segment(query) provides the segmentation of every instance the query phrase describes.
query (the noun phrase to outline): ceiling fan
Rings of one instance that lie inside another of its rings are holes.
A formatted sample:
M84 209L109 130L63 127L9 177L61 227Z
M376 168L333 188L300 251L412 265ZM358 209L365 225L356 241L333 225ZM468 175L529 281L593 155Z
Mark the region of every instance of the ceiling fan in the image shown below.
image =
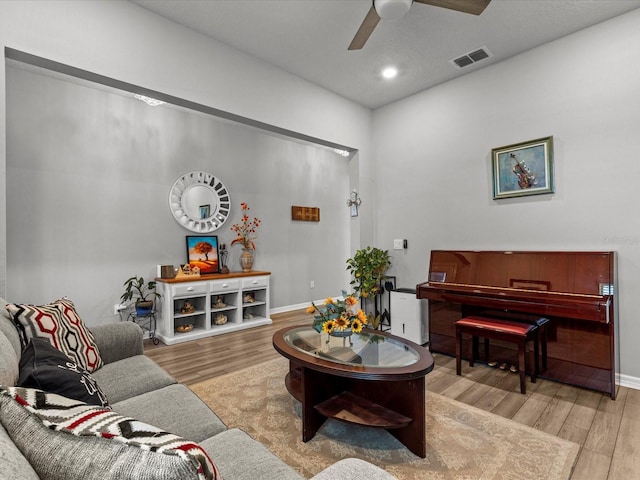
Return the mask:
M386 20L396 20L407 14L413 2L445 8L475 15L480 15L492 0L373 0L373 4L348 48L348 50L357 50L362 48L381 19Z

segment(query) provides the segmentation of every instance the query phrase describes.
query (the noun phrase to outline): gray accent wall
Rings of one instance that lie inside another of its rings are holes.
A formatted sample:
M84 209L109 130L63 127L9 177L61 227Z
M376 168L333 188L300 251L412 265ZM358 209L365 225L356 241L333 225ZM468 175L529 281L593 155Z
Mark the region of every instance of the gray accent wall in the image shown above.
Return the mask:
M214 233L229 249L229 269L238 271L241 246L229 246L234 236L229 227L241 219L240 201L250 205L249 215L261 218L254 269L272 272L271 305L276 308L337 294L346 280L345 260L349 255L349 210L346 205L349 189L349 160L325 148L271 135L260 130L170 105L151 107L128 94L69 79L15 62L8 62L7 83L7 270L9 281L7 296L12 302L46 303L66 295L76 303L82 315L94 322L113 322L113 304L118 303L123 281L135 274L150 279L156 275L156 264L183 264L186 260L185 235L196 235L180 226L169 212L168 195L173 182L184 173L200 169L213 174L226 184L232 200L232 217ZM320 207L320 222L291 221L291 205Z

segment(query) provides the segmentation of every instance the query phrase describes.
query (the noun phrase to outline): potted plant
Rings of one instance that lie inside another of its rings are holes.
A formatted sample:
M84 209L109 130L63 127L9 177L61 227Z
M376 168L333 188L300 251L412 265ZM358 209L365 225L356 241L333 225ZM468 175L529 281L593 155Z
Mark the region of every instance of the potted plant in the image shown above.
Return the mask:
M153 309L153 300L156 298L160 298L160 294L155 291L156 283L155 281L150 281L145 284L144 277L132 276L124 282L125 291L120 297L122 302L128 302L135 298L136 315L145 315L151 313Z
M370 298L380 293L380 282L391 265L388 251L369 246L364 249L358 250L353 258L347 259L347 270L352 274L353 279L350 283L353 287L355 292L362 298Z
M365 305L368 299L374 298L374 312L367 314L368 322L376 329L380 321L380 315L378 315L376 297L381 291L381 282L384 278L386 272L391 265L388 251L369 246L363 249L357 250L355 256L347 260L347 270L352 274L353 278L350 283L353 287L354 292L359 295Z

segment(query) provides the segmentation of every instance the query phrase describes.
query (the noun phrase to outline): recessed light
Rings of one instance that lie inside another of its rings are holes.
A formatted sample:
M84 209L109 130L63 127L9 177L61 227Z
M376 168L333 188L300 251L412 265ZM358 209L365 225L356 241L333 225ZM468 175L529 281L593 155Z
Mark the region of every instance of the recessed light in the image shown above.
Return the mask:
M396 76L398 72L397 68L393 67L388 67L382 70L382 76L386 79L391 79L395 77Z

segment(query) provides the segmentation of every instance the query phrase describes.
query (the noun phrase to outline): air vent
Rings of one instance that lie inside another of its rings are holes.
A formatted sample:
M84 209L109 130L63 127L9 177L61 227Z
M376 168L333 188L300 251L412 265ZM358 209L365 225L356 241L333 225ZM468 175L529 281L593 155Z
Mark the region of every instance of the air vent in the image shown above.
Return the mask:
M461 69L471 65L478 62L482 61L493 56L487 47L480 47L482 48L473 51L454 59L449 61L456 67Z

